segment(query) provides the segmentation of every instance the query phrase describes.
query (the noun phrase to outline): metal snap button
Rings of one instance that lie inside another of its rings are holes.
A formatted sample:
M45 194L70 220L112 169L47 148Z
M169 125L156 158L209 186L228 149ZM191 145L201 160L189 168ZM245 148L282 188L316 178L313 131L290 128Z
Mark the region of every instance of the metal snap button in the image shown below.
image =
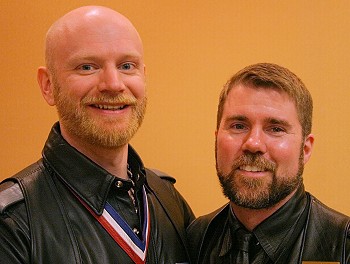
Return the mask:
M123 182L121 181L117 181L115 185L116 185L117 188L119 188L123 187Z

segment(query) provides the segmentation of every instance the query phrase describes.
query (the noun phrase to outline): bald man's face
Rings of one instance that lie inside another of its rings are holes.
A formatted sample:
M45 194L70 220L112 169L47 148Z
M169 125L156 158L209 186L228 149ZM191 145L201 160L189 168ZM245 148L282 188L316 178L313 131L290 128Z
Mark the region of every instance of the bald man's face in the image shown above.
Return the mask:
M52 66L52 81L54 89L54 102L57 107L63 136L82 145L86 142L104 147L117 147L128 143L142 122L146 105L145 78L142 43L135 29L126 21L111 14L97 14L92 12L83 17L67 19L52 34L50 42Z

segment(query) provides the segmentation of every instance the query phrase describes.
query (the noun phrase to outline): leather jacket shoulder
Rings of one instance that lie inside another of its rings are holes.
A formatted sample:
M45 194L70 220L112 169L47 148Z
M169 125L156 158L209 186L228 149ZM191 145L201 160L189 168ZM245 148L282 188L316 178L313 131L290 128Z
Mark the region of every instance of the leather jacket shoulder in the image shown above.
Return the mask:
M8 207L21 201L24 199L23 194L18 184L17 184L12 181L6 181L0 185L0 214L2 214Z
M214 239L214 234L219 234L222 232L223 228L228 220L229 204L227 204L222 207L206 215L201 216L191 223L191 224L187 229L187 236L192 239L189 239L189 250L191 258L191 263L202 263L199 261L206 250L211 250L210 248L206 248L210 240Z
M310 211L308 215L303 245L303 255L302 259L305 261L340 261L340 263L349 263L350 259L350 219L349 217L334 210L325 205L309 193L311 202Z

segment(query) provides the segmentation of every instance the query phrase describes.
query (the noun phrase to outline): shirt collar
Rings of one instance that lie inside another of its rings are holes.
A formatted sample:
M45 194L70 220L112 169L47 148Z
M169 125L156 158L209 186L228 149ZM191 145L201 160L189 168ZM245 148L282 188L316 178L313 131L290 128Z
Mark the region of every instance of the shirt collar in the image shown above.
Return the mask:
M307 203L307 199L303 184L297 190L290 200L272 215L256 227L253 232L260 244L271 260L276 261L277 258L283 250L283 248L279 247L281 243L286 237L289 233L289 231L295 228L295 226Z
M226 219L227 219L223 227L224 232L223 233L222 243L221 248L219 253L219 257L221 257L229 253L231 250L233 246L233 235L238 229L243 227L243 226L238 220L235 216L230 205L228 204L229 209L227 210L228 214Z
M109 190L112 187L129 189L133 184L130 180L125 180L117 177L111 174L74 148L65 141L60 132L59 123L56 123L53 127L45 144L42 155L45 163L49 163L48 169L53 170L66 185L87 204L90 206L93 211L99 215L102 214ZM128 149L128 161L131 171L134 176L133 180L137 188L144 183L145 175L145 170L142 161L134 149L129 144Z

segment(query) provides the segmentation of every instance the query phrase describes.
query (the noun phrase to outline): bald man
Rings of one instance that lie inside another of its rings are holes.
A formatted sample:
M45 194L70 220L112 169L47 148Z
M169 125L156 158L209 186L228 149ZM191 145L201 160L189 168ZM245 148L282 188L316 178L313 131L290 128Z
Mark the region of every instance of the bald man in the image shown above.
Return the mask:
M145 168L139 156L129 144L142 122L146 109L145 71L143 47L139 34L128 19L111 9L98 6L87 6L73 10L54 23L47 33L45 54L46 66L38 69L37 79L43 96L48 104L57 108L59 120L53 127L44 146L41 159L15 175L3 181L0 187L0 263L140 263L188 263L188 254L186 246L185 229L194 218L193 213L186 202L173 186L174 178Z

